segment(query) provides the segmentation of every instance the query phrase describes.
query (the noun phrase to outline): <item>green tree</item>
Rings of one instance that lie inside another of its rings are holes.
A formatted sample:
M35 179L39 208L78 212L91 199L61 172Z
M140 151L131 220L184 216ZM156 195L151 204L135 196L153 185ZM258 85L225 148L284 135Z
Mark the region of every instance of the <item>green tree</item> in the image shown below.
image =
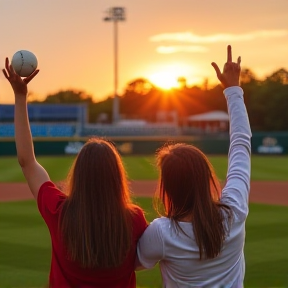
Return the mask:
M71 90L62 90L58 92L53 94L49 94L43 102L44 103L84 103L93 103L93 99L91 95L85 94L87 93L83 91Z

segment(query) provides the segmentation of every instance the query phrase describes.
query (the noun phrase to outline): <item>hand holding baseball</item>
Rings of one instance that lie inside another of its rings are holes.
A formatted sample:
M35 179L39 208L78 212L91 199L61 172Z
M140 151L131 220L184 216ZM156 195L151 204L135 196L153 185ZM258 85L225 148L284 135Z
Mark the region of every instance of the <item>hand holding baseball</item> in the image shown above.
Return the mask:
M5 77L10 83L14 92L15 96L18 95L16 96L20 95L27 96L27 84L38 74L39 70L35 70L32 74L25 78L22 78L17 74L12 66L11 64L10 66L9 60L10 59L6 58L5 63L5 69L2 70L3 73Z

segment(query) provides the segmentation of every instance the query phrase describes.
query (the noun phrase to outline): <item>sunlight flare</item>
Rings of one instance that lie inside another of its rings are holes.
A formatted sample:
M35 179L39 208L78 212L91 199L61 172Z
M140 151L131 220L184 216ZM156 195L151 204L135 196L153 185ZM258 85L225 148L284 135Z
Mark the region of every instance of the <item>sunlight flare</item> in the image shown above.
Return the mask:
M190 66L188 66L182 63L182 64L177 63L175 64L167 65L153 68L153 71L149 72L147 77L151 83L160 88L165 90L169 90L174 88L178 88L182 85L180 84L178 78L183 78L187 79L192 77L190 76L195 74L194 68Z
M149 78L149 80L156 86L160 88L165 90L169 90L172 88L176 88L178 87L178 83L177 78L178 80L179 74L178 77L175 73L171 73L170 71L162 71L152 74Z

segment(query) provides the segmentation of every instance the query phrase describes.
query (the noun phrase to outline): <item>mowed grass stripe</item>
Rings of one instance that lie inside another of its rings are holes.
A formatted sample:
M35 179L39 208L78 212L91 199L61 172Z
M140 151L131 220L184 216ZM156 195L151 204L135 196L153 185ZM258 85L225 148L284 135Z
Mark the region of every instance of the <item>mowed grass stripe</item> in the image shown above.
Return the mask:
M49 232L37 209L36 201L25 201L21 202L16 202L0 203L0 248L0 279L1 287L24 287L44 287L48 282L48 276L50 265L51 249L50 245Z
M253 155L251 162L252 167L251 176L251 180L268 181L288 181L288 156L259 156ZM155 158L152 154L147 156L122 156L123 160L129 179L134 180L156 180L158 176L158 172L155 163ZM46 157L42 156L37 158L39 162L48 172L53 181L60 181L65 179L75 157L71 156ZM16 157L0 157L0 182L24 182L25 180L23 176ZM220 180L225 180L226 177L228 161L227 156L208 156Z
M22 174L21 169L18 163L18 161L16 157L9 157L1 158L0 156L0 182L24 182L25 180L24 176Z
M135 180L153 180L157 179L158 174L155 162L155 158L152 156L124 156L122 157L124 164L125 168L127 172L129 178Z
M28 269L21 269L23 268L17 269L16 266L13 270L9 267L1 267L0 279L1 283L8 283L2 288L47 288L48 286L48 278L47 271L43 272L30 270ZM22 286L19 283L19 279L24 279L28 276L26 275L31 275L31 280L29 280L29 286L25 285L25 281ZM45 281L42 280L45 279Z
M287 267L288 259L288 251L287 247L288 239L288 231L287 227L288 221L288 207L254 204L250 204L250 212L247 219L246 232L245 257L246 261L246 271L245 282L247 287L288 287L288 271Z
M269 157L271 156L266 157L254 156L253 158L252 156L251 167L252 165L251 174L253 180L261 180L265 179L273 181L279 181L283 180L288 181L288 156L282 157L278 156L274 157Z
M245 284L245 288L287 288L288 286L287 258L279 259L275 261L269 260L271 259L265 261L265 257L261 263L253 263L246 260L246 269ZM265 256L265 252L264 253Z
M251 160L251 179L261 181L288 181L288 156L264 156L252 155ZM208 154L208 158L211 162L215 170L218 177L223 181L226 177L227 170L228 164L228 160L227 156L209 156Z
M46 287L50 264L51 250L49 232L38 211L35 201L25 201L21 202L0 203L0 248L0 279L1 287L13 287L17 288L24 287ZM280 206L273 206L257 204L250 204L250 210L246 226L246 241L245 248L246 268L245 287L287 287L288 273L287 267L288 259L287 245L288 241L288 231L287 227L288 219L288 207ZM153 268L155 269L139 272L137 272L137 278L138 288L144 288L161 287L161 279L158 267ZM157 216L152 207L152 198L135 198L135 202L145 210L147 219L151 221Z

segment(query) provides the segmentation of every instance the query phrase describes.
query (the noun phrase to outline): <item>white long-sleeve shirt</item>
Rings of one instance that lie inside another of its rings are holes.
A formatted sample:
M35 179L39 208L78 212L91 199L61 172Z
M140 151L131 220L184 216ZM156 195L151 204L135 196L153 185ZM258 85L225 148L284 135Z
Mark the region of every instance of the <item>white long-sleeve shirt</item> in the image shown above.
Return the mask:
M229 235L225 241L220 255L212 259L199 260L199 249L191 226L192 224L188 222L179 222L179 224L187 235L176 229L169 218L163 217L154 220L145 231L139 241L137 250L140 263L146 268L152 268L155 264L159 262L161 272L163 281L163 287L170 288L180 288L193 287L210 288L214 287L237 288L243 287L245 268L244 252L243 252L245 237L245 223L248 212L248 199L250 187L250 178L251 132L246 109L243 99L243 90L237 86L225 89L224 93L227 100L228 110L230 121L230 140L228 168L226 184L222 191L221 202L230 206L233 212L233 222L230 229Z

